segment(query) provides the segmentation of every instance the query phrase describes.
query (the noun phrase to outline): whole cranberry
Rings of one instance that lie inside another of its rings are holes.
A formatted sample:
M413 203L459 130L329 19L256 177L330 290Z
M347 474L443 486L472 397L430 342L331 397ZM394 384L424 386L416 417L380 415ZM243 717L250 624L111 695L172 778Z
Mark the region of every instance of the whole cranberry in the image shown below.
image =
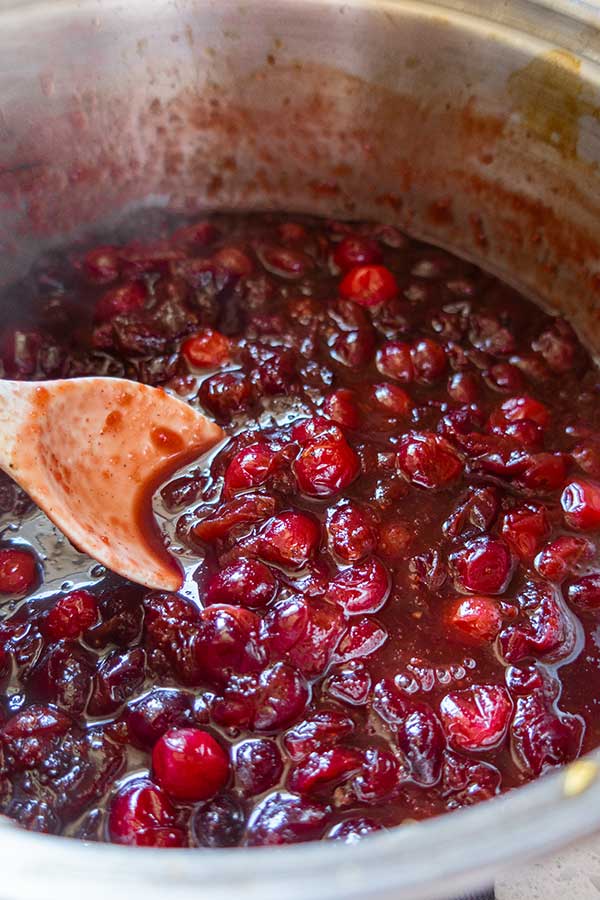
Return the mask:
M231 353L231 342L226 336L210 328L206 328L184 341L181 347L181 351L187 362L193 367L199 369L215 368L222 365L230 359Z
M429 489L437 489L445 487L456 479L462 474L464 466L461 458L453 446L443 438L431 432L411 432L402 437L398 445L397 466L405 477L414 484Z
M314 266L314 261L309 255L301 251L281 246L264 244L257 249L257 255L266 270L282 278L292 280L303 278Z
M126 784L124 788L116 794L111 803L109 817L109 831L111 840L117 843L140 846L171 847L183 847L186 843L184 834L175 824L176 820L175 811L165 793L158 787L144 778Z
M271 518L260 531L260 555L268 562L300 569L312 558L318 547L320 539L320 532L319 525L313 517L307 514L291 510L283 512Z
M0 550L0 593L5 594L23 595L32 589L38 579L37 564L35 557L31 551L14 547L5 547Z
M307 682L301 673L293 666L283 663L278 663L262 672L259 681L258 697L253 722L254 729L260 732L275 732L288 726L303 713L310 697L310 692Z
M463 590L476 594L493 595L502 594L507 588L513 575L515 564L507 544L500 539L496 539L486 536L482 536L467 542L464 547L451 555L450 560L458 587Z
M391 579L388 571L384 565L374 557L364 562L354 564L337 575L330 584L326 596L331 602L336 603L342 607L346 615L369 614L378 612L385 604L389 596L391 588Z
M528 562L532 561L543 540L549 535L550 527L546 511L541 505L529 503L514 508L505 514L502 526L502 535L512 549L522 561Z
M241 449L231 460L226 470L224 478L224 496L231 496L237 492L261 485L266 481L276 468L277 458L276 452L264 441L257 441Z
M262 667L264 653L258 642L258 636L260 621L254 613L242 608L223 604L214 604L203 610L196 631L191 637L193 652L197 669L205 679L214 684L218 684L226 680L233 673L244 674L257 671Z
M443 375L446 369L447 363L446 353L442 347L434 341L428 338L425 338L412 345L410 353L417 379L426 383L430 383L435 381Z
M592 573L581 578L570 585L568 591L568 598L570 603L580 612L598 614L600 611L600 573Z
M213 255L212 260L215 266L234 276L241 277L246 277L252 274L254 270L254 265L248 254L238 247L232 246L225 246L220 249Z
M450 399L457 403L470 405L477 402L479 395L478 383L476 377L472 374L468 372L458 372L449 377L447 391Z
M323 407L323 412L327 417L341 426L346 428L355 429L359 427L360 421L359 412L354 399L354 395L352 390L341 388L326 396Z
M413 404L408 394L400 387L391 383L386 382L383 382L373 385L371 392L372 404L374 411L390 418L402 418L407 416L411 412Z
M342 272L346 272L357 266L362 266L379 263L383 260L381 250L376 241L364 236L354 235L347 235L337 246L333 254L333 260L336 265Z
M353 301L362 306L371 307L390 300L398 295L398 286L394 275L385 267L381 265L365 265L355 267L348 271L340 284L339 289L341 296Z
M452 601L446 612L445 620L450 635L465 644L473 646L484 646L493 642L502 628L502 615L497 601L492 598L484 596L470 596L468 597L460 597Z
M152 762L153 774L159 785L172 797L178 800L194 802L212 797L224 787L229 777L230 766L228 756L212 735L203 730L191 728L172 729L162 735L155 745L152 754Z
M70 592L57 600L55 604L50 610L43 625L43 629L48 638L53 641L77 638L91 627L97 621L99 613L96 598L89 592L83 589Z
M378 370L385 376L406 383L412 382L415 378L415 369L411 352L411 345L407 343L396 341L390 341L382 345L383 346L377 351L376 358L376 363Z
M273 740L264 739L249 739L238 744L235 750L235 767L236 781L245 795L252 796L261 794L273 787L280 781L283 771L283 763L280 751Z
M265 607L275 598L278 588L278 583L272 570L258 560L242 559L237 562L225 567L211 577L206 585L204 600L206 605L219 604L227 604L246 607L252 609Z
M564 454L558 453L538 453L530 456L524 471L520 476L520 481L528 488L534 491L545 493L561 489L564 485L567 475L567 460Z
M348 562L356 562L373 552L377 544L377 531L364 509L356 503L346 503L335 508L328 521L328 533L331 549L342 559Z
M547 580L560 583L571 573L576 570L578 564L591 560L595 553L595 545L589 539L579 536L563 535L546 545L535 559L535 566L540 575Z
M565 487L561 497L561 503L566 524L570 527L579 530L595 530L600 528L600 483L581 480L574 480Z
M440 703L440 711L444 728L451 746L456 749L468 752L483 751L500 745L506 736L513 708L510 696L505 687L494 685L473 685L466 689L447 694Z
M530 420L536 423L542 428L546 428L551 420L547 407L529 395L523 395L514 397L504 402L498 410L494 412L490 418L491 426L501 429L511 423L523 420Z
M337 440L315 440L307 444L293 463L293 469L300 491L309 496L327 497L347 488L358 475L360 466L358 458L344 438Z
M327 826L330 816L330 808L320 803L283 792L278 792L267 795L254 810L250 818L247 829L247 841L250 846L264 845L269 846L295 843L305 841L319 839Z

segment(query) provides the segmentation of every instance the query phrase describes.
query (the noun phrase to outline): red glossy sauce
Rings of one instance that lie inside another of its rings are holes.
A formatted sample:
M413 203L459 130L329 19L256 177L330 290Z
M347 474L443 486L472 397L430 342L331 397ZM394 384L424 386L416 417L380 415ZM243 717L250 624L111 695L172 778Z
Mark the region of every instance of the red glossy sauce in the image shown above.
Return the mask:
M180 596L150 592L103 572L50 539L51 532L10 482L0 484L0 505L11 528L0 551L0 809L28 828L123 843L171 847L275 844L315 839L355 840L371 832L485 800L573 759L599 742L600 656L600 449L598 372L571 330L477 268L387 227L264 216L214 216L210 222L166 224L159 216L137 222L136 243L118 238L91 251L81 246L43 261L17 296L30 299L4 311L2 355L6 378L36 378L110 374L164 386L216 418L231 437L208 457L194 461L160 488L154 508L187 577ZM165 433L156 440L172 449L178 436Z

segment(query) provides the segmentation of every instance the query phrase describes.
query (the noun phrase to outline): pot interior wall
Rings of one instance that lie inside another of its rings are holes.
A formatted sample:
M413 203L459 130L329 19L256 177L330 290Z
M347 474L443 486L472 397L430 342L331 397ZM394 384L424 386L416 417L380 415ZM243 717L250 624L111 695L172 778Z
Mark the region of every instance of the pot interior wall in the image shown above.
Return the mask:
M25 269L39 248L146 201L159 202L178 208L279 208L389 221L483 263L570 316L588 340L594 342L600 328L595 311L600 288L596 223L600 206L600 141L598 71L594 63L538 39L422 3L396 2L334 4L321 0L251 4L227 0L178 3L137 0L126 5L109 0L99 3L33 5L7 14L0 35L0 239L3 282Z

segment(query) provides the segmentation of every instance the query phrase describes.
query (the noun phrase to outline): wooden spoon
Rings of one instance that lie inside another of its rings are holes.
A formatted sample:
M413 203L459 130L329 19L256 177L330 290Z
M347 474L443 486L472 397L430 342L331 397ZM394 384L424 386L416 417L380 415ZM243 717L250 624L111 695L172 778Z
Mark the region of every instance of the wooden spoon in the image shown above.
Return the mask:
M115 572L152 589L178 590L183 580L178 564L166 551L151 509L151 494L168 472L210 448L224 436L220 428L183 402L160 389L117 378L93 377L41 382L0 381L0 467L18 483L76 547Z

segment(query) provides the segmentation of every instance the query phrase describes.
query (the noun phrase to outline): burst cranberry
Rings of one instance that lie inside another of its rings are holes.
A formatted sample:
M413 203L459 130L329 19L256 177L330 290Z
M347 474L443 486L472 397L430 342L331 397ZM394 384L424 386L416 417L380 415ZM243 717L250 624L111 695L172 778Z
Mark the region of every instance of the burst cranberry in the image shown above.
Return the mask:
M593 543L586 538L577 536L563 535L546 545L535 559L535 567L542 577L558 583L562 582L569 574L575 570L579 563L588 561L593 558L595 550Z
M510 424L523 420L530 420L536 423L542 428L546 428L551 420L547 407L530 396L524 395L511 398L501 405L499 409L491 415L490 422L491 426L501 430Z
M494 766L487 763L477 762L467 757L457 754L446 752L444 762L442 781L442 794L447 799L446 808L450 810L471 805L489 799L499 793L502 779L500 771Z
M147 297L147 290L144 284L138 281L134 281L111 289L102 296L96 304L95 313L95 318L98 323L108 321L118 316L127 316L140 310L144 307Z
M502 535L512 549L523 562L528 562L532 561L540 545L549 533L550 527L545 509L539 505L527 504L514 508L505 514L502 527Z
M364 753L361 770L357 777L353 781L353 788L359 800L370 805L383 803L395 794L399 788L400 776L400 766L395 756L389 751L377 749L368 749Z
M169 730L192 724L192 717L193 695L174 690L156 689L130 706L125 715L127 726L128 734L132 743L144 750L151 750L158 739Z
M330 787L356 773L360 770L363 758L361 752L353 748L335 747L331 749L310 754L306 759L290 771L287 782L290 789L300 794L310 794L318 791L324 787Z
M290 660L308 677L313 678L323 674L333 659L334 654L344 632L344 617L340 608L332 603L316 600L310 603L307 627L304 635L300 639L290 650Z
M515 366L509 363L503 362L494 364L486 374L486 379L490 387L501 392L512 394L519 392L524 388L524 380L521 371Z
M20 595L24 594L32 589L37 580L37 566L35 557L30 551L14 548L0 548L0 593Z
M309 699L310 693L306 681L300 672L292 666L282 663L278 663L261 674L259 682L259 697L253 721L253 727L260 732L271 732L283 729L289 725L303 713Z
M115 712L124 703L141 688L145 677L145 651L138 647L126 652L114 651L102 660L97 668L92 685L92 689L87 708L90 714L96 716L105 716Z
M516 709L511 728L511 744L513 756L517 764L523 771L531 776L536 777L552 767L564 764L574 759L580 751L585 727L583 721L577 716L557 712L544 696L542 692L537 691L527 696L517 698Z
M242 608L220 604L209 606L202 612L196 633L192 635L193 651L198 671L212 683L219 683L227 680L228 676L233 672L242 674L259 670L264 655L258 643L259 620L254 613Z
M306 275L308 271L314 267L314 263L311 257L301 251L275 245L263 245L257 250L257 254L264 267L270 272L282 278L293 280L301 278Z
M296 644L308 631L310 615L307 602L297 596L278 601L274 604L264 617L262 633L266 640L268 646L273 653L280 655L284 653Z
M388 639L388 632L382 625L372 618L364 617L350 625L341 639L336 650L336 657L339 661L346 662L370 656L380 649Z
M259 486L265 482L276 468L277 459L276 454L266 442L258 441L241 449L231 460L225 473L224 480L224 492L226 496L230 496L240 491Z
M506 735L512 712L512 703L509 695L504 687L493 685L473 685L468 689L447 694L440 703L440 710L444 727L450 744L456 749L470 752L481 751L500 745Z
M182 345L181 351L188 363L195 368L201 369L218 367L229 360L231 353L231 343L228 338L217 331L207 328L186 340Z
M137 780L126 785L112 800L109 818L109 828L111 839L117 843L140 846L171 847L184 847L186 842L183 832L175 826L176 820L175 810L162 790L147 780Z
M277 746L272 740L264 739L253 739L244 741L237 746L235 753L235 769L237 782L245 795L255 795L263 793L274 786L280 781L283 770L283 763L280 752Z
M300 490L309 496L327 497L341 491L354 481L359 471L359 462L357 456L343 438L338 440L317 440L309 442L304 448L293 464L293 469L297 479Z
M345 272L350 270L357 266L365 266L381 262L382 254L378 244L373 240L364 236L350 235L342 240L337 246L333 255L333 259L338 268Z
M82 268L87 280L94 284L101 285L107 284L115 280L119 274L119 261L118 254L113 246L104 246L95 248L87 253L83 261Z
M65 713L41 704L34 704L14 714L5 724L0 731L0 748L5 749L7 766L13 770L29 769L39 765L53 744L54 739L64 736L68 731L72 721Z
M370 675L364 664L359 661L352 661L337 669L328 679L326 685L326 692L335 699L352 706L361 706L367 703L371 692L372 680Z
M435 381L444 374L447 364L446 354L443 348L433 340L426 338L414 343L410 352L416 376L418 380L428 383Z
M338 335L332 342L330 353L334 360L351 369L356 369L368 365L372 358L374 347L374 337L371 329L364 327L359 330L345 331Z
M249 381L241 372L227 372L219 375L212 376L202 383L198 395L201 402L206 409L222 420L227 421L234 414L246 408L250 400L251 391Z
M569 586L568 593L569 602L580 612L597 614L600 610L600 573L593 573L583 577Z
M318 802L283 792L278 792L269 795L256 807L248 823L247 838L250 846L291 844L320 838L328 823L330 812L328 807Z
M343 571L334 578L329 587L327 594L327 598L341 606L347 615L368 614L378 612L384 605L390 593L391 585L390 575L386 568L379 560L373 558L363 563L358 563Z
M320 531L317 521L307 514L294 511L287 511L271 518L265 525L260 534L261 557L267 561L293 568L301 568L311 559L319 545Z
M308 442L316 440L338 441L344 439L343 433L338 425L329 419L322 416L317 415L309 418L299 420L293 427L291 433L291 437L293 441L303 445Z
M230 531L239 526L251 524L261 521L275 509L275 500L267 496L257 495L249 495L225 503L218 507L214 511L192 527L192 533L199 540L208 543L212 543L227 536Z
M564 514L565 522L569 527L580 530L595 530L600 528L600 485L594 482L579 480L574 480L565 487L561 497L561 504Z
M253 608L260 608L265 606L275 598L277 591L277 581L272 571L265 565L259 561L250 559L243 559L238 562L224 568L211 577L206 586L205 593L205 605L218 604L228 604Z
M425 488L436 489L445 487L457 479L463 473L463 462L455 449L444 438L429 432L412 432L402 437L398 445L397 464L403 475L414 484Z
M340 284L339 289L341 296L357 303L362 306L371 307L390 300L398 295L398 287L395 277L386 267L379 265L365 265L353 268L347 273Z
M194 802L210 798L223 788L229 777L230 764L227 755L218 742L208 733L199 729L183 728L166 732L155 745L152 754L152 764L154 776L162 788L172 797L178 800Z
M543 658L550 662L568 657L574 649L576 638L576 631L573 619L557 593L541 583L533 583L526 586L517 600L526 616L525 621L505 628L499 636L499 645L501 653L508 662L516 663L530 655L535 655Z
M44 630L49 639L55 641L65 638L76 638L89 629L96 621L98 617L98 605L95 597L86 590L78 590L69 593L59 599L51 609L44 624Z
M360 421L358 409L355 402L353 392L347 389L342 388L328 395L325 399L323 407L323 411L328 418L345 428L355 429L358 428Z
M489 594L493 595L502 594L507 588L514 570L514 561L507 545L504 541L484 536L468 541L464 547L453 554L450 559L457 583L460 589L477 594Z
M391 341L386 343L377 351L376 362L377 367L380 372L387 377L406 383L412 382L415 377L415 369L411 352L411 344L395 341Z
M377 544L377 532L366 512L359 505L352 503L348 503L336 508L329 519L328 526L329 539L332 550L345 561L356 562L373 552Z
M285 734L283 741L285 749L292 760L298 761L317 751L334 746L354 733L355 725L351 717L335 710L323 710L296 725Z
M466 644L474 646L484 646L494 641L502 626L502 615L497 601L489 597L481 596L471 596L469 597L460 597L453 601L447 610L445 619L451 635Z

